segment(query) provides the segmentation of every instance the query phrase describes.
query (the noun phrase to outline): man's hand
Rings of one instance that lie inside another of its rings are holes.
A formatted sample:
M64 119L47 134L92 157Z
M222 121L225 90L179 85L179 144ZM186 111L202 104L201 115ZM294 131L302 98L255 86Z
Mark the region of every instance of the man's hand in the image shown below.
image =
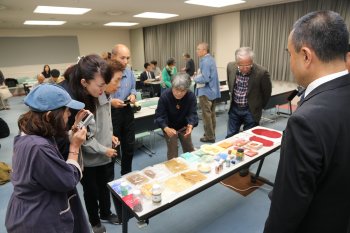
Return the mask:
M177 131L175 129L167 127L166 128L165 126L164 131L167 135L168 137L172 137L176 135L177 133Z
M192 132L193 126L191 125L187 125L186 130L184 136L184 137L188 137Z
M111 105L115 108L122 108L126 106L126 104L124 104L124 101L119 99L112 99L111 101Z

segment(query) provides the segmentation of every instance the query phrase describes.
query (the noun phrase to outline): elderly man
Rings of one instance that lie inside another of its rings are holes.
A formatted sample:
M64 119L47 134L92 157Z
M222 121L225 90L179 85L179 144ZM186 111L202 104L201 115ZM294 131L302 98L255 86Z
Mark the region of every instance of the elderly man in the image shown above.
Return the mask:
M214 59L209 53L209 45L206 43L200 43L197 47L197 55L200 59L199 69L197 75L194 79L196 86L196 96L199 97L199 103L202 111L202 115L204 130L204 135L200 139L201 142L207 142L214 143L216 138L215 137L216 120L215 109L216 106L215 101L216 99L221 97L219 86L219 82L216 64Z
M346 25L338 13L330 11L320 11L307 14L298 20L294 25L288 39L288 47L291 70L298 84L306 88L298 108L289 119L283 136L279 166L278 167L269 215L265 225L264 233L310 233L349 232L350 208L350 187L347 183L350 179L350 134L350 109L346 106L350 106L350 77L345 65L344 58L347 52L349 35Z
M135 103L136 99L136 81L133 73L131 69L127 67L130 57L130 53L129 48L122 44L116 44L112 50L111 59L119 62L125 67L120 85L120 87L118 91L111 95L113 99L111 100L112 110L113 134L118 137L120 141L120 145L118 148L118 154L122 156L121 163L121 175L131 172L132 168L132 161L134 153L135 133L135 127L134 114L130 104L125 104L125 100L130 101L130 103Z
M262 114L262 110L266 105L271 95L272 87L269 73L266 68L254 63L254 54L251 48L247 47L241 47L235 51L235 62L228 63L227 68L227 81L231 95L231 102L229 111L227 135L226 138L230 137L238 133L242 124L243 124L243 130L247 130L258 125ZM240 176L246 176L249 172L249 168L247 167L240 170Z

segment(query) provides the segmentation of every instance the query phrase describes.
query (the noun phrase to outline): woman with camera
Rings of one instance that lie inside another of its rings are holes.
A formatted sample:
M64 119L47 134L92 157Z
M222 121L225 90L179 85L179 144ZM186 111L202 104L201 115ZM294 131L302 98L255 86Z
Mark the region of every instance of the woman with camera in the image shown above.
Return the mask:
M70 115L70 109L75 109L79 111L75 118L76 124L88 113L84 110L80 110L84 107L83 103L73 100L63 88L56 85L42 84L30 92L23 101L29 106L30 110L19 118L18 123L20 134L14 138L14 152L12 164L13 168L11 181L14 186L14 190L8 205L5 223L8 232L24 233L29 232L43 233L52 232L89 232L89 227L75 187L82 177L82 168L80 162L81 154L80 147L86 137L86 129L82 128L70 133L70 141L68 159L64 159L57 147L55 137L68 137L66 130L66 124Z
M118 87L120 78L121 80L122 66L118 63L109 64L97 55L89 55L80 58L79 62L75 65L67 70L64 76L68 79L66 85L75 99L84 102L88 110L94 115L94 119L87 126L88 132L86 142L82 145L82 149L84 164L83 178L81 182L83 186L85 203L89 218L94 233L106 231L105 226L100 222L102 221L114 224L120 224L119 218L111 212L110 192L106 184L114 179L114 165L113 158L117 156L115 148L119 143L118 138L113 135L113 128L111 118L111 108L109 94L104 93L106 90L112 92Z

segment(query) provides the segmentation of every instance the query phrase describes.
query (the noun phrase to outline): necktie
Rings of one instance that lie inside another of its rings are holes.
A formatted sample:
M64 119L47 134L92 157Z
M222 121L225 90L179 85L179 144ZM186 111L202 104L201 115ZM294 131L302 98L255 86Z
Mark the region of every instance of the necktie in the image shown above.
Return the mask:
M150 74L148 71L147 74L148 79L151 79Z
M300 106L300 105L303 101L305 97L305 91L300 97L300 99L298 103L298 106Z

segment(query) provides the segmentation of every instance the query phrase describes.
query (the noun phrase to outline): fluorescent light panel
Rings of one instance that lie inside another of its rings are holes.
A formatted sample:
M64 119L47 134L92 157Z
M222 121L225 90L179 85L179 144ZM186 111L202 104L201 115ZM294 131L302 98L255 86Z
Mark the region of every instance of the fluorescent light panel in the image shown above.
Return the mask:
M62 25L66 23L66 21L47 21L31 20L27 20L23 23L26 25Z
M37 6L35 10L34 9L34 13L54 14L58 14L77 15L81 15L86 13L92 9L88 8L83 8L65 7L47 6Z
M187 0L189 1L185 1L185 3L198 5L211 7L215 7L219 8L220 7L224 7L226 6L238 4L245 3L245 1L241 0Z
M134 15L134 17L145 18L162 19L165 19L173 17L177 17L179 15L175 14L162 13L152 12L146 12L136 15Z
M106 26L133 26L138 24L140 23L125 22L110 22L103 25Z

